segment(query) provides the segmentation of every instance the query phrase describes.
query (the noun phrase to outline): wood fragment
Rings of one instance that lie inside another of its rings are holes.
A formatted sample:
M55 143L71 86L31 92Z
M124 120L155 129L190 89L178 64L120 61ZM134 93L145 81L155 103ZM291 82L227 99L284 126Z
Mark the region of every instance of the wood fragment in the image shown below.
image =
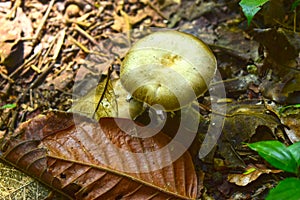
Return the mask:
M75 25L74 30L75 30L77 31L85 37L94 44L94 45L99 46L98 42L88 33L77 25Z
M34 45L42 38L40 38L41 36L41 32L45 24L47 19L49 16L51 10L55 2L55 0L51 0L45 14L44 15L42 20L37 29L33 38L34 38L34 42L33 40Z

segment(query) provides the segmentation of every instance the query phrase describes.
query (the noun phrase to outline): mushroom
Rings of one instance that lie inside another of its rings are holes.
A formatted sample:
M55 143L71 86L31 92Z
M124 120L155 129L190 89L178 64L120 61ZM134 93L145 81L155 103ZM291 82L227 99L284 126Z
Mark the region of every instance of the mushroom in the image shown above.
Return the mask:
M206 44L194 36L190 34L172 30L162 31L153 33L141 39L134 44L125 57L122 63L120 76L122 85L132 96L135 100L145 103L150 106L160 105L165 112L178 110L188 105L206 92L209 84L215 73L217 65L216 59L212 52Z

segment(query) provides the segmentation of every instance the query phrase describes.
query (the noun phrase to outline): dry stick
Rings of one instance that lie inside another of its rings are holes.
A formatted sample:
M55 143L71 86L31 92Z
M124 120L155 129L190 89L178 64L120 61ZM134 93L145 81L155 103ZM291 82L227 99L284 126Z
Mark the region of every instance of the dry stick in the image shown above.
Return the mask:
M14 76L20 72L23 68L29 65L29 63L33 61L37 56L41 55L41 49L40 51L34 54L21 65L13 72L8 76L11 80L13 77ZM7 81L4 81L0 83L0 87L1 86Z
M47 69L48 66L51 61L52 61L50 57L50 59L48 59L49 55L52 50L59 35L58 33L54 38L54 39L49 46L46 51L41 58L42 59L38 64L37 68L38 68L39 70L40 68L43 73L44 69ZM44 67L41 66L45 65L44 66Z
M40 74L42 72L38 67L33 64L29 66L31 67L30 68L36 72L36 73Z
M32 46L36 46L35 45L40 39L41 35L41 31L43 28L49 15L52 8L55 2L55 0L51 0L46 12L43 17L43 18L36 31L34 37L34 43L33 41L34 45Z
M95 14L95 11L94 10L81 16L75 19L71 18L65 17L65 19L67 23L72 23L82 26L89 28L93 23L94 22L85 22L86 19L87 21L88 17L89 19L91 15Z
M297 16L296 12L297 14L296 10L292 11L294 12L293 25L293 31L296 32L296 27L297 20Z
M81 21L77 19L76 20L74 19L66 19L67 24L68 23L72 23L82 26L86 27L90 27L92 23Z
M161 12L152 2L148 0L147 3L158 15L167 20L168 20L168 17L164 15L165 14Z
M10 134L11 133L12 133L14 126L16 123L17 118L18 114L17 110L16 112L15 110L12 115L12 118L10 119L12 119L10 123L8 129Z
M0 76L1 74L2 78L7 79L5 80L10 81L8 82L13 84L14 82L15 81L8 76L0 71Z
M85 31L78 26L76 24L74 30L78 31L81 34L89 40L100 49L101 49L100 45L99 44L95 39L94 37L93 37ZM89 53L95 54L101 56L106 57L108 56L99 52L90 50L83 45L79 42L74 39L73 41L71 36L69 36L72 41L73 42L86 53L86 51Z
M127 32L126 34L127 36L128 41L130 41L131 36L131 32L130 31L132 26L130 20L129 15L128 17L127 13L122 10L120 10L121 15L124 19L125 20L125 24Z
M12 9L11 10L9 14L8 13L6 17L9 19L12 19L16 17L16 13L19 6L20 7L22 3L22 0L16 0L14 4Z
M74 30L78 31L78 32L84 36L94 44L94 45L99 46L98 42L89 34L78 26L79 25L75 25Z
M106 56L106 55L96 51L90 50L81 43L71 36L69 34L68 38L71 42L80 48L84 53L89 54L95 54L101 56Z
M112 20L110 21L109 21L104 24L102 22L98 22L91 26L91 28L90 26L88 30L95 30L93 29L101 30L106 28L109 27L114 24L114 21Z
M55 49L54 54L52 58L52 60L54 60L55 61L59 55L59 54L64 43L65 38L66 34L66 27L65 30L64 28L60 34L60 36L57 41L57 45Z
M62 30L60 34L58 34L58 39L53 41L54 44L57 40L57 45L54 51L54 54L50 60L50 61L44 68L41 75L30 85L29 89L31 89L37 86L39 82L41 82L46 76L52 69L59 54L59 53L61 50L64 40L66 33L66 29ZM26 94L28 91L27 89Z
M91 51L81 43L74 38L70 35L68 35L68 40L72 41L70 42L74 44L81 49L84 53L89 54Z

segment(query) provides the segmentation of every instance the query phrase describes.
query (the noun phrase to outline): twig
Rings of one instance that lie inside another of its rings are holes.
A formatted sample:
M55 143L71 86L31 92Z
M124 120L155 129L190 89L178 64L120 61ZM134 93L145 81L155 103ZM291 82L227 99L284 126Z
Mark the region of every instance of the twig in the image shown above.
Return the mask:
M109 27L114 24L114 21L112 20L110 21L109 21L104 24L102 22L98 22L91 26L90 26L88 30L92 30L96 29L97 30L101 30L106 28Z
M51 61L47 63L43 70L41 75L32 83L28 89L31 89L37 86L38 83L42 81L50 71L53 67L61 49L61 47L62 47L66 32L65 28L64 31L63 29L59 35L58 33L58 39L54 40L53 39L53 44L57 42L57 45L54 51L54 54L50 60ZM26 94L28 91L27 89Z
M0 74L3 78L7 80L11 83L14 83L14 80L10 78L10 77L5 74L1 72L0 73Z
M84 36L94 44L94 45L99 46L98 42L89 34L78 26L79 25L75 25L74 30L78 31L78 32Z
M90 50L81 43L71 36L69 34L68 38L71 42L80 48L84 53L89 54L93 54L101 56L107 57L106 55L96 51Z
M37 56L38 57L40 54L41 56L41 49L40 51L34 54L21 65L13 72L8 76L11 79L17 74L24 68L29 65L29 63L35 60ZM0 87L1 86L7 81L4 81L0 83Z
M8 14L7 14L6 18L11 19L15 18L18 7L20 7L22 2L22 0L16 0L12 8L11 9L10 13Z
M34 40L33 43L36 44L40 39L41 35L41 31L43 28L45 24L47 19L49 16L51 10L54 4L55 0L51 0L46 12L43 17L43 18L36 31L34 36Z
M168 20L168 17L167 17L154 5L153 4L150 0L148 0L147 3L158 15L167 20Z

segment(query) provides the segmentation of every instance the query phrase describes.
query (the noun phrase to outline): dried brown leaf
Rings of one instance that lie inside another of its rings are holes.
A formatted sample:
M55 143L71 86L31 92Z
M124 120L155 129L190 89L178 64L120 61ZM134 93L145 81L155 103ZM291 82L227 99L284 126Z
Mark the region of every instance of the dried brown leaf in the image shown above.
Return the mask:
M0 13L0 22L1 26L0 35L0 47L1 45L0 54L0 63L8 67L15 67L16 65L21 63L23 59L31 53L32 49L31 42L29 41L20 41L22 35L26 38L30 38L33 34L33 30L32 25L30 20L22 10L21 8L18 8L16 13L17 13L16 17L12 20L9 20L6 15L7 14ZM5 2L0 3L0 8L10 13L10 9Z
M280 81L275 81L263 80L260 86L259 87L263 96L276 102L282 104L299 104L300 102L300 73L296 71L290 71L292 72L286 74L281 77L283 79Z
M224 157L228 165L232 167L245 167L243 162L235 150L242 149L243 142L250 141L256 133L262 135L256 136L261 139L265 137L271 132L274 134L279 130L281 130L282 125L278 117L270 110L266 109L264 105L258 105L236 104L232 104L227 106L227 116L226 116L221 139L218 144L221 155ZM264 128L265 128L263 132L257 133L258 128ZM269 130L269 132L266 131Z
M153 154L170 142L170 138L161 132L151 137L145 138L132 137L136 134L146 134L152 131L148 128L142 132L131 125L127 119L103 118L98 123L88 118L76 114L59 112L50 112L45 115L41 115L20 125L13 136L1 144L1 157L11 163L64 194L71 199L166 199L195 199L197 194L197 181L192 161L190 155L186 152L179 159L160 169L155 168L171 160L172 149L167 150L165 154ZM154 169L147 172L142 169ZM124 156L123 151L130 152ZM179 144L174 148L182 148ZM123 130L130 131L127 135Z
M265 48L267 52L264 62L263 68L271 68L273 73L281 77L285 76L288 72L296 72L297 64L297 59L299 54L300 48L300 38L298 33L281 28L276 29L272 28L266 29L254 29L254 39L262 44Z
M289 139L293 143L300 141L300 108L298 108L295 106L287 106L284 110L280 112L280 118L283 124L287 126L288 128L285 130Z
M275 173L279 173L283 171L281 170L267 169L265 166L261 165L250 165L245 169L248 170L254 170L250 173L238 174L229 174L228 177L227 176L229 182L234 183L237 185L241 186L245 186L254 181L263 174Z
M131 27L130 20L129 21L129 16L125 12L121 10L121 12L120 10L121 16L116 13L113 14L114 20L114 24L110 27L113 29L119 32L126 32L130 31Z

